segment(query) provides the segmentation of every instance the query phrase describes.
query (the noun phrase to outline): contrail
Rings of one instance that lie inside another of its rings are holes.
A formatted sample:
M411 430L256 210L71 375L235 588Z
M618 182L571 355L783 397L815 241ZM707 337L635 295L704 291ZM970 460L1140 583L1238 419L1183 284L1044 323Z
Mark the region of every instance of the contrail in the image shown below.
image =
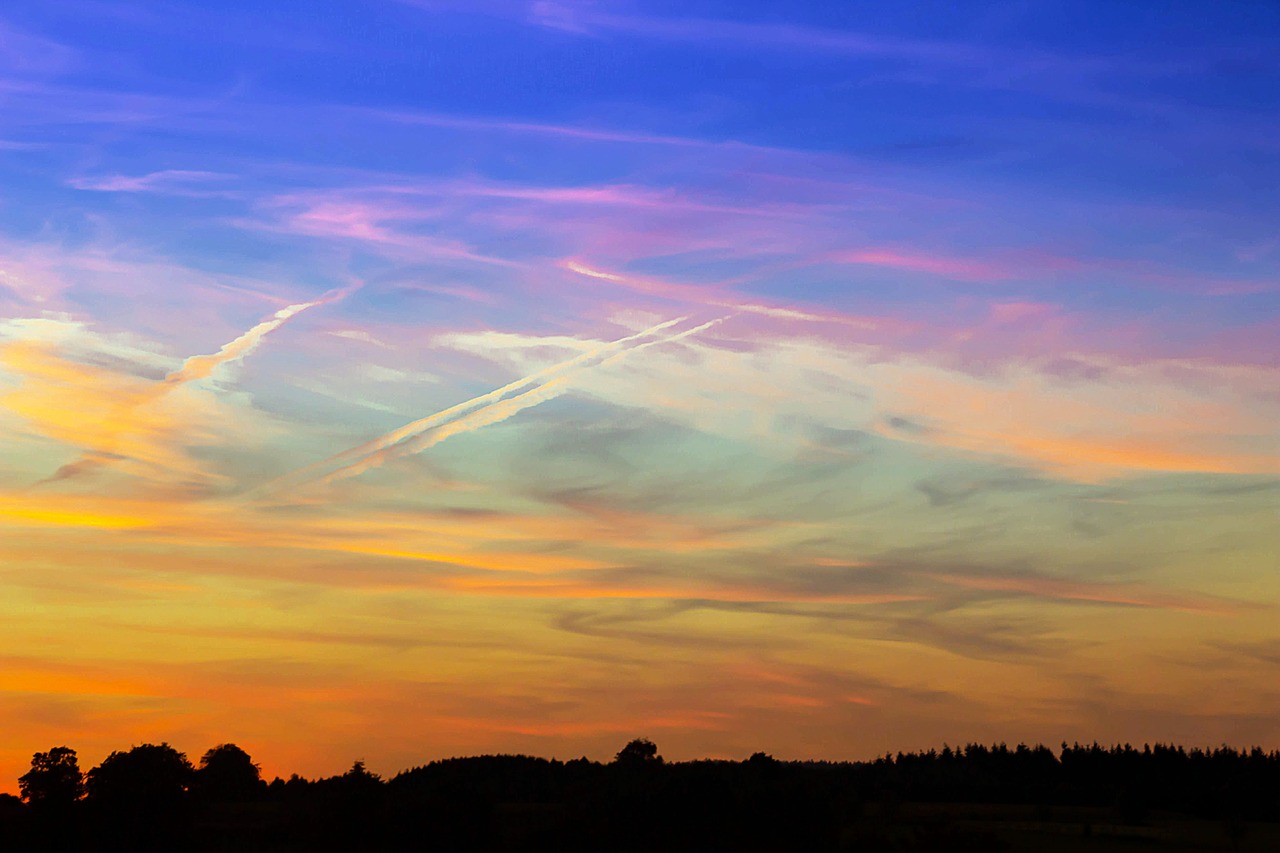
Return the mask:
M575 259L567 259L560 264L563 268L580 275L616 283L639 291L672 299L679 299L703 305L731 309L736 313L749 313L787 320L836 324L874 331L877 324L870 320L852 317L822 315L794 308L741 302L725 298L718 298L697 286L651 279L639 279L590 267Z
M733 315L726 316L714 319L698 326L658 340L643 343L608 358L601 362L600 366L612 363L621 358L648 347L678 341L701 332L731 318Z
M241 359L254 351L265 336L302 311L339 300L350 294L358 285L332 291L313 301L286 306L219 349L216 353L192 356L185 360L181 368L168 374L163 381L163 386L171 387L206 378L218 367L229 362Z
M468 432L506 419L524 409L553 398L568 389L563 387L568 375L556 377L516 396L496 402L443 424L426 434L420 433L399 444L389 446L339 467L322 478L326 483L355 476L371 468L379 466L388 460L421 452L455 435Z
M180 368L168 374L145 393L124 405L120 412L127 419L139 408L157 400L184 384L206 378L221 365L244 358L257 348L264 337L298 314L308 309L338 301L358 289L362 285L358 283L344 288L330 291L313 301L286 306L220 348L216 353L191 356L184 360ZM111 449L97 448L82 452L78 458L60 467L56 472L35 485L40 485L76 477L86 472L128 458L115 453ZM128 429L116 432L117 437Z
M347 457L360 456L322 476L326 482L355 476L388 460L421 452L453 436L470 432L505 420L523 410L559 396L569 390L569 379L588 367L609 364L647 347L679 340L708 329L728 318L721 317L671 336L643 343L617 352L592 365L586 363L591 359L581 358L573 360L577 369L563 367L551 378L513 397L497 400L498 391L484 397L496 400L443 423L434 422L408 434L405 427L364 446L374 449L363 456L348 450ZM686 318L679 318L593 350L594 357L598 357L607 349L669 327ZM523 387L536 377L553 371L548 369L509 386ZM399 435L396 441L385 441L392 435ZM432 420L434 416L415 423Z
M261 488L266 488L293 485L322 477L327 479L336 473L356 464L356 460L375 455L388 448L425 431L442 425L482 407L490 405L509 394L587 363L631 342L660 332L687 319L680 317L653 326L634 334L603 344L567 360L550 366L491 391L412 422L374 439L282 476ZM336 465L335 469L327 474L318 473Z
M494 403L444 424L426 434L422 432L407 440L385 448L364 458L335 470L325 477L326 481L354 476L393 458L419 453L455 435L466 433L507 419L525 409L554 398L569 390L568 379L588 366L584 365L578 369L555 377L519 395ZM718 318L701 325L669 337L643 343L611 355L594 366L601 366L615 362L641 349L682 339L705 330L728 318Z

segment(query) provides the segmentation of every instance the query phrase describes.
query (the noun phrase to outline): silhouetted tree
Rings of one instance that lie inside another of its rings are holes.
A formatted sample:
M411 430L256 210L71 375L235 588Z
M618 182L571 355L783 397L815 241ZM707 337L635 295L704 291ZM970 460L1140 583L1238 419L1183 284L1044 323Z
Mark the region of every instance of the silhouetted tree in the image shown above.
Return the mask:
M20 798L9 794L0 794L0 844L7 849L57 849L55 844L44 844L39 847L30 843L26 819L30 810L25 806Z
M194 769L185 755L166 743L137 745L126 752L113 752L98 766L89 771L86 778L87 801L96 824L97 849L125 851L179 850L189 831L191 811L187 792L193 780Z
M44 808L64 808L82 797L84 793L84 778L79 766L75 750L61 745L48 751L34 753L29 771L18 779L21 797L33 806Z
M168 743L137 745L127 752L112 752L100 765L89 772L86 782L88 796L93 801L118 805L127 803L159 810L173 805L181 800L192 781L194 769L185 755L167 744Z
M248 753L234 744L221 744L207 751L200 759L200 766L195 775L195 787L205 799L217 802L243 802L257 798L264 788L259 766L253 762Z
M646 738L638 738L625 745L615 756L615 762L621 765L630 766L643 766L661 764L663 760L658 753L658 749L655 743Z
M382 780L380 775L367 770L363 760L356 760L351 767L341 778L355 785L367 785L380 784Z
M823 851L836 849L986 851L999 847L998 836L967 825L961 802L997 805L991 820L1022 820L1034 812L1043 823L1108 824L1120 819L1163 821L1165 810L1214 822L1222 850L1274 831L1255 822L1280 820L1280 752L1188 749L1172 745L1063 745L1060 755L1040 745L974 744L886 756L873 762L780 761L760 752L741 762L713 760L665 763L650 740L628 742L609 766L583 759L566 762L523 756L483 756L436 761L383 781L358 761L342 775L309 781L296 775L264 787L257 768L243 750L227 743L206 752L197 771L173 747L146 745L113 755L88 774L88 799L63 810L40 809L0 794L0 850L65 850L79 853L190 850L308 851L430 848L496 851L528 849L645 851ZM58 778L75 754L64 747L33 757L33 772L23 778L24 796L36 803L35 786ZM252 790L262 801L250 805L224 801ZM925 812L914 807L922 802L947 804ZM200 800L221 802L197 810Z

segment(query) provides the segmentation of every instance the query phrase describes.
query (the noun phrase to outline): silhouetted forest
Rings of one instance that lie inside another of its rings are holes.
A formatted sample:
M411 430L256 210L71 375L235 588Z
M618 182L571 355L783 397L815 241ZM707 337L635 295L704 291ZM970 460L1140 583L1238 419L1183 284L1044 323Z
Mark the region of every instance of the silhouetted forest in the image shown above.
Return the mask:
M167 744L146 744L113 754L84 774L73 749L61 746L33 756L31 769L19 779L21 798L0 794L0 848L7 850L181 850L214 851L419 850L978 851L999 850L1280 849L1280 752L1064 744L1057 752L1043 746L976 745L886 756L871 762L780 761L760 752L743 761L665 762L652 742L641 738L625 745L610 763L503 755L439 760L383 780L358 761L343 775L312 780L294 776L266 783L248 753L229 743L211 748L195 763Z

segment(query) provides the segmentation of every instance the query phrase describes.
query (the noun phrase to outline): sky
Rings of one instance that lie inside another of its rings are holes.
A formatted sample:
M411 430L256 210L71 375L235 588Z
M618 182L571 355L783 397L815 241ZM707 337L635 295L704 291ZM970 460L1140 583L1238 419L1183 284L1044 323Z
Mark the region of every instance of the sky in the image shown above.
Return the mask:
M759 0L283 0L274 3L15 0L0 12L0 789L13 791L33 752L69 744L87 768L131 744L166 741L192 755L231 740L274 774L335 775L359 758L383 775L448 756L503 752L607 760L630 738L651 737L666 758L857 758L972 741L1280 745L1280 10L1271 2L764 3Z

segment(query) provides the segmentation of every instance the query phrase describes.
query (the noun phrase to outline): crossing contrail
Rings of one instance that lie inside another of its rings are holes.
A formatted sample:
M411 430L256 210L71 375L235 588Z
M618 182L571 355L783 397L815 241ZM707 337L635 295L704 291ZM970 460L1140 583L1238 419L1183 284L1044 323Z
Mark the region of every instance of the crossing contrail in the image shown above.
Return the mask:
M718 318L711 321L668 337L646 342L620 351L608 356L594 365L584 364L554 377L518 395L488 405L448 422L428 432L422 431L399 443L388 446L370 455L335 470L323 478L328 481L350 477L395 458L419 453L455 435L462 434L503 421L523 410L559 396L570 389L568 379L589 367L612 363L647 347L677 341L710 328L727 318Z
M597 347L574 358L549 367L485 394L426 417L280 479L297 483L318 479L329 482L354 476L389 460L421 452L451 437L502 421L525 409L556 397L570 389L568 379L591 367L611 363L640 349L685 338L711 327L726 318L719 318L676 334L628 347L628 343L657 334L688 318L683 317L658 324L643 331ZM514 396L505 396L514 391L522 391Z
M486 393L414 421L365 443L341 452L282 476L262 487L268 489L296 485L312 480L327 477L354 464L362 458L377 454L389 447L432 428L440 426L479 408L489 405L516 391L587 363L631 342L660 332L683 321L686 317L679 317L653 326L628 336L600 345L569 359L547 367Z

